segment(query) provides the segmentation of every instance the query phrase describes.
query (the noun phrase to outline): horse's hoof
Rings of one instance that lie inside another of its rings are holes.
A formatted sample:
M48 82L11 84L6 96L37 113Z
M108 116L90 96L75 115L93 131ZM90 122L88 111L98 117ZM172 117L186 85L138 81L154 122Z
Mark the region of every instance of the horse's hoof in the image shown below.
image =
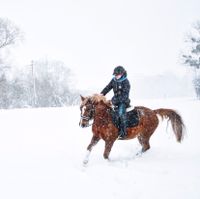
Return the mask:
M83 165L87 165L88 164L88 160L84 160L83 163Z
M136 157L141 157L143 152L142 151L141 149L140 152L139 150L136 154Z

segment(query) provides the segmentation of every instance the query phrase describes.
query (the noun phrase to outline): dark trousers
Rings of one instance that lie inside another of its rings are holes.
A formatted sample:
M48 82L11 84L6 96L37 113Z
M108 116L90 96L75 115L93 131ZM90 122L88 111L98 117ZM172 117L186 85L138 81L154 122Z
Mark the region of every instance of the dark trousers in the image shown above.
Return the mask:
M120 104L119 104L118 108L118 112L120 123L120 136L124 137L125 135L126 137L126 105L122 103Z

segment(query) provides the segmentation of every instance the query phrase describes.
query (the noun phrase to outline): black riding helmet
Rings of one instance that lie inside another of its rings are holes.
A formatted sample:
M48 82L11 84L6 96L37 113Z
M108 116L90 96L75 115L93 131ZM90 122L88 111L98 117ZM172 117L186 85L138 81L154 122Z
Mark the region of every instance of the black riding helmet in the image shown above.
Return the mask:
M126 70L122 67L124 66L118 66L116 67L115 68L113 74L114 75L125 74L126 72Z

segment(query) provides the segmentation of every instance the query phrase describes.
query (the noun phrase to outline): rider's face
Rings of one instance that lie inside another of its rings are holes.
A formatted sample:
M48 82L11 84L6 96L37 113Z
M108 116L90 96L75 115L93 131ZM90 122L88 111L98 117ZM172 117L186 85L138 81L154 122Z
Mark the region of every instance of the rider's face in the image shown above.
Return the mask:
M120 79L122 76L122 74L119 74L115 75L116 80L117 79Z

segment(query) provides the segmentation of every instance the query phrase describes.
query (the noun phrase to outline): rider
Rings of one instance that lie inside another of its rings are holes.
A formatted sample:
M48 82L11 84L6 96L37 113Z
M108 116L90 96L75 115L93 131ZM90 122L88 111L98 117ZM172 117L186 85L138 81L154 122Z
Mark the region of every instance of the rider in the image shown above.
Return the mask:
M129 81L127 78L127 73L123 66L116 66L113 73L114 76L107 86L101 91L101 94L105 95L112 89L113 89L114 95L112 98L112 104L117 107L119 117L120 121L120 131L119 136L120 138L124 138L127 134L126 129L126 108L130 106L130 101L129 97L130 85Z

